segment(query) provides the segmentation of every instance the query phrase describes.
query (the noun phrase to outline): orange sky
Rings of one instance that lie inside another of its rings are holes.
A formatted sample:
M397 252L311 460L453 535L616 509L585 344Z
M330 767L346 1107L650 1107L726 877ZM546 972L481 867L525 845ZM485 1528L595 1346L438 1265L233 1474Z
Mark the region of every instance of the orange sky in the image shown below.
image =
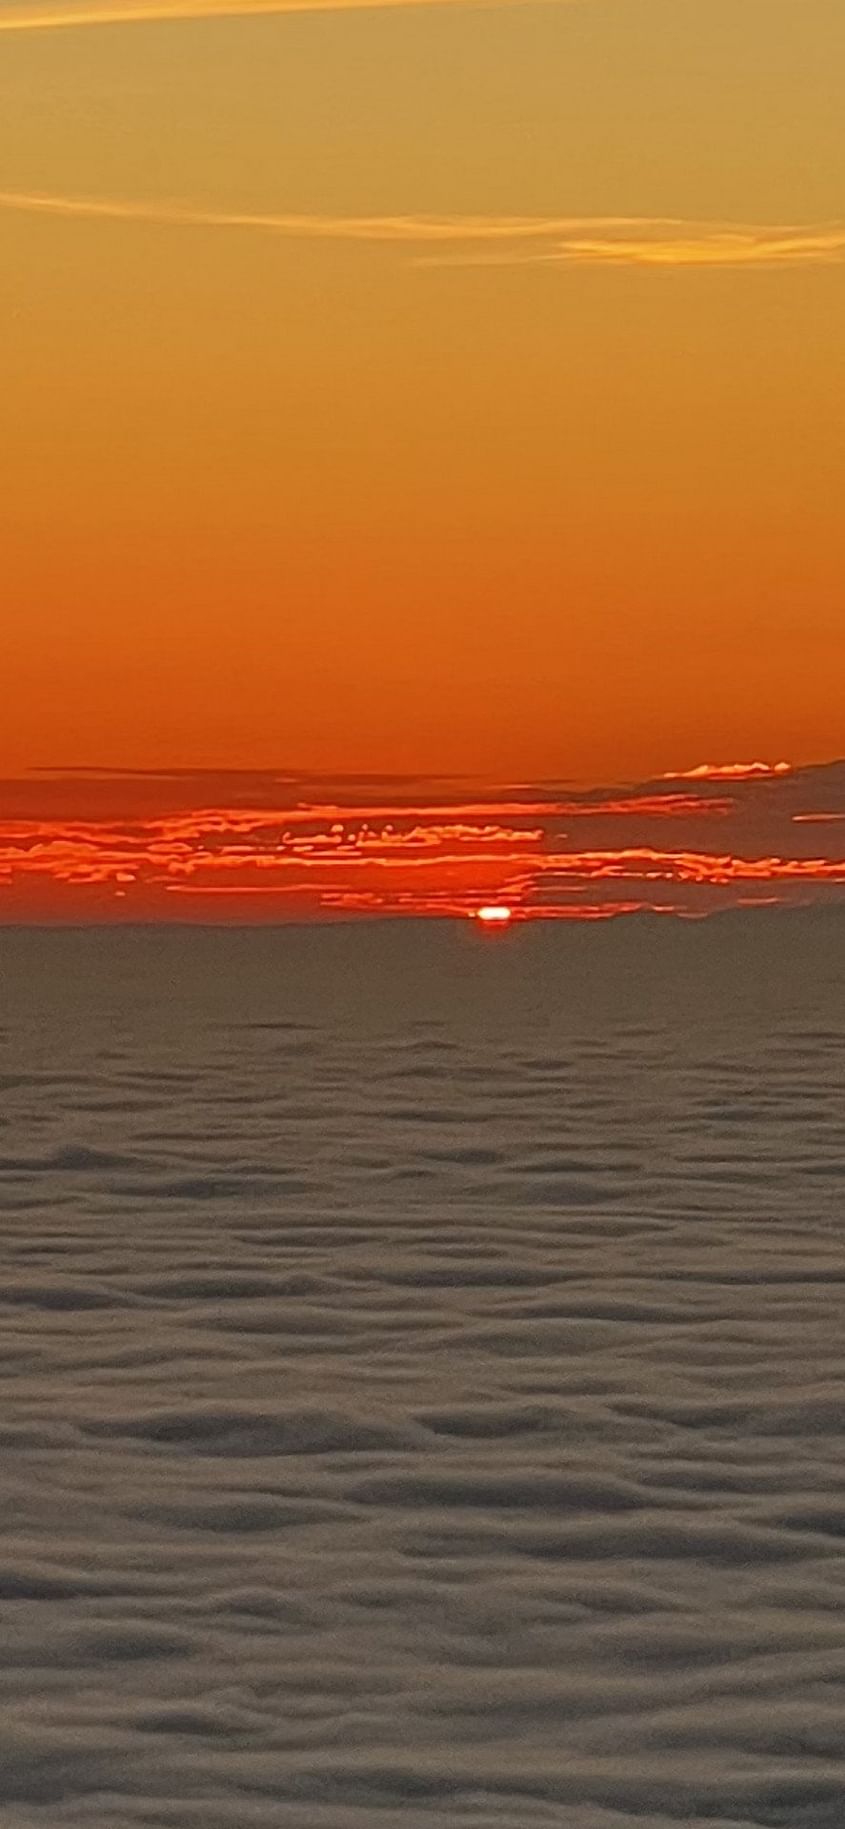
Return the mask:
M495 781L641 781L712 758L834 759L843 744L845 141L841 121L845 20L840 0L525 0L493 7L435 4L260 10L239 4L0 0L4 423L1 778L49 765L482 776Z

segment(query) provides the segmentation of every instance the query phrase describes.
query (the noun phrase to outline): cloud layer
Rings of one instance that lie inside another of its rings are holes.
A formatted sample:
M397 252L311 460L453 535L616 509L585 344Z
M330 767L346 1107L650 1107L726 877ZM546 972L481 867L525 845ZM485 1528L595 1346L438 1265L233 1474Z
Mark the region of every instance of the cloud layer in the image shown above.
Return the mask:
M267 920L365 915L469 915L488 902L504 904L524 918L593 919L646 910L691 915L727 907L845 900L845 763L793 770L785 762L701 765L650 782L574 791L548 784L510 786L421 780L319 779L281 774L115 775L93 771L3 784L7 815L0 826L0 920L137 918Z
M0 933L0 1184L2 1724L0 1728L0 1817L21 1829L841 1829L845 1791L843 1186L845 1041L841 925L805 914L778 921L533 928L491 946L473 931L402 926L275 933Z

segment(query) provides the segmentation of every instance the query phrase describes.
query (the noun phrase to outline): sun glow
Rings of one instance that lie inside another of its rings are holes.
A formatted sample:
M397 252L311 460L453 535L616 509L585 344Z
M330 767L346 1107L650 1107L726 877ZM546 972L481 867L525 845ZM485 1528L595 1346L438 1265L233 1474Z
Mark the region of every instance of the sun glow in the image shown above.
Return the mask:
M506 926L513 920L513 911L511 907L503 904L491 904L480 907L476 912L475 918L486 926Z

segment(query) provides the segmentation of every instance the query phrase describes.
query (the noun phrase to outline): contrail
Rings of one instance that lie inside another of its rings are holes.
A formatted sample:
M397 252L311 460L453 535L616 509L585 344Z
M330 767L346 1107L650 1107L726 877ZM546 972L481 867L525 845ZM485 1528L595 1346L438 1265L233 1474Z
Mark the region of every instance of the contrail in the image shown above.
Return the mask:
M94 221L137 223L167 228L244 231L285 238L402 245L413 250L416 264L523 264L601 266L703 267L789 266L840 262L845 256L845 224L768 225L641 216L574 217L570 216L398 215L352 216L212 210L179 203L79 197L26 192L0 192L0 209Z

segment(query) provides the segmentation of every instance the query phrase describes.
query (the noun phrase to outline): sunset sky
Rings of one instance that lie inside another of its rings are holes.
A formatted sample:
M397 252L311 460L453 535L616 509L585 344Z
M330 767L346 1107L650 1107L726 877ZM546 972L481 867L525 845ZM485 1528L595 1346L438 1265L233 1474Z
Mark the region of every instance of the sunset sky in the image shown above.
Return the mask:
M512 853L574 840L565 815L514 816L512 800L567 805L591 783L623 784L630 799L704 762L789 759L807 793L787 807L795 858L814 856L792 814L824 811L825 859L845 858L843 771L805 772L845 753L845 536L841 511L845 452L845 10L841 0L580 0L313 6L240 0L0 0L0 305L3 321L3 614L0 623L0 919L103 912L102 896L71 899L62 871L21 874L40 821L50 842L83 843L65 824L268 806L421 807L423 822L477 824L486 805ZM442 894L463 904L524 878L461 857ZM783 827L772 851L768 812L731 836L746 858L793 855ZM692 830L660 839L658 851L716 853L697 809ZM589 850L626 849L629 827L589 834ZM742 794L788 791L784 776L739 786ZM355 897L358 863L324 892ZM137 783L191 781L176 797ZM137 912L160 912L161 896L146 890Z

